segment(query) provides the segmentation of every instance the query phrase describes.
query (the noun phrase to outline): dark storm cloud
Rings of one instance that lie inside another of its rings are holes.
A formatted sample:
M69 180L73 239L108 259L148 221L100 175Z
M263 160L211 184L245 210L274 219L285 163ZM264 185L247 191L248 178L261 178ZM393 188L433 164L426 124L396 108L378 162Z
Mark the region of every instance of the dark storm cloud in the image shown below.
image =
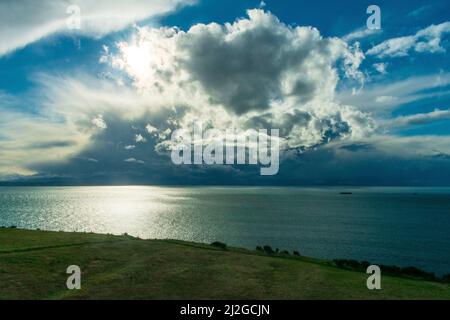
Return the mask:
M292 28L282 23L274 16L259 10L249 10L250 20L241 20L232 25L221 26L217 24L203 25L196 25L179 40L179 49L187 54L181 60L182 67L188 71L192 79L199 82L210 97L212 103L224 105L228 109L239 115L255 110L265 110L269 108L272 101L293 97L299 103L305 103L313 99L319 90L334 84L329 73L329 66L336 60L340 45L336 40L321 37L318 31L312 28Z
M76 142L66 140L68 141L51 141L45 142L35 143L29 146L29 148L42 149L59 148L68 147L76 145Z
M340 149L349 151L353 152L357 152L362 151L369 150L372 148L370 144L364 143L354 143L352 144L344 145L340 147Z

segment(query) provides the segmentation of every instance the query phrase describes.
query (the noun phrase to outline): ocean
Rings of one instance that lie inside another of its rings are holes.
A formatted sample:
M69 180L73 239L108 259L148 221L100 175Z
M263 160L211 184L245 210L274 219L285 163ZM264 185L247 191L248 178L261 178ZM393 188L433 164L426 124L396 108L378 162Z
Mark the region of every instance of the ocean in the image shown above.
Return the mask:
M306 256L329 259L338 258L365 260L373 263L416 267L439 274L450 273L450 188L386 188L382 187L346 188L250 187L172 187L118 186L114 187L0 187L0 226L16 226L20 228L121 234L125 233L147 239L176 239L208 243L219 241L231 245L253 249L258 245L266 245L283 250L296 250Z

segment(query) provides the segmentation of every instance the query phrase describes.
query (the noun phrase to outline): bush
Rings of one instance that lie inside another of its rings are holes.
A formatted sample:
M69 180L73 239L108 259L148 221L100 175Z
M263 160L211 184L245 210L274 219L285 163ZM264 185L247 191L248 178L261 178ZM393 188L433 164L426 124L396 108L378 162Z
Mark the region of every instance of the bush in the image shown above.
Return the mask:
M217 241L212 243L211 242L211 246L213 246L219 248L223 250L226 250L227 249L227 245L223 243Z
M256 249L256 251L263 252L264 252L264 250L261 246L257 246Z
M432 281L437 281L439 280L434 273L427 272L423 270L419 269L415 267L405 267L403 268L396 266L379 265L380 269L385 273L398 276L407 276L412 277L419 278ZM360 262L355 260L345 259L336 259L332 261L338 266L338 267L357 271L362 271L364 272L368 269L366 268L372 264L365 261ZM444 281L443 279L440 281Z
M296 256L300 256L300 253L297 251L293 251L293 255Z
M283 255L290 255L290 253L286 250L284 250L280 253Z
M273 255L275 253L274 250L270 247L271 246L265 245L263 248L266 253L270 255Z
M346 269L362 271L365 271L362 265L359 261L348 259L336 259L332 261L338 266L338 267Z
M407 268L402 268L401 271L403 274L408 275L413 277L417 277L426 279L431 280L437 280L436 274L428 272L422 270L415 267L405 267Z
M450 274L446 274L442 277L442 281L446 283L450 283Z

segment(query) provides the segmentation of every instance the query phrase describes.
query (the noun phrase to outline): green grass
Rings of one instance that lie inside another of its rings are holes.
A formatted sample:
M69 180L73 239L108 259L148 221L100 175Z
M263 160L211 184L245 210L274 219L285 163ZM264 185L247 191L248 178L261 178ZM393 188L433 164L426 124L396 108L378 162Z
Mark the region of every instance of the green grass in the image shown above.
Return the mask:
M2 228L0 232L0 299L450 299L450 286L446 284L386 276L382 276L382 291L369 291L366 287L367 274L336 268L331 262L301 257L272 257L243 249L229 248L224 250L208 245L176 241L150 240L139 240L124 236L18 230ZM82 273L82 290L67 290L65 284L68 276L65 272L67 267L73 264L80 266Z

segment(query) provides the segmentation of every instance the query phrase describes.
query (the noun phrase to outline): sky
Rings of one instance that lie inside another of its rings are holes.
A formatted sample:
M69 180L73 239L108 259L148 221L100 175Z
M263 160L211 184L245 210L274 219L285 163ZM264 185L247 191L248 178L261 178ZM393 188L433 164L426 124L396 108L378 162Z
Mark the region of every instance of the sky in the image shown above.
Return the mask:
M90 184L235 185L357 185L450 186L450 36L450 3L446 0L381 1L215 0L134 0L130 1L44 0L38 4L31 0L1 0L0 5L0 184ZM193 121L200 121L207 127L222 131L228 128L249 129L280 129L280 162L278 175L260 176L258 167L247 165L174 165L169 154L174 147L171 137L174 131L191 128ZM366 22L371 15L366 9L374 4L381 8L380 30L368 29Z

